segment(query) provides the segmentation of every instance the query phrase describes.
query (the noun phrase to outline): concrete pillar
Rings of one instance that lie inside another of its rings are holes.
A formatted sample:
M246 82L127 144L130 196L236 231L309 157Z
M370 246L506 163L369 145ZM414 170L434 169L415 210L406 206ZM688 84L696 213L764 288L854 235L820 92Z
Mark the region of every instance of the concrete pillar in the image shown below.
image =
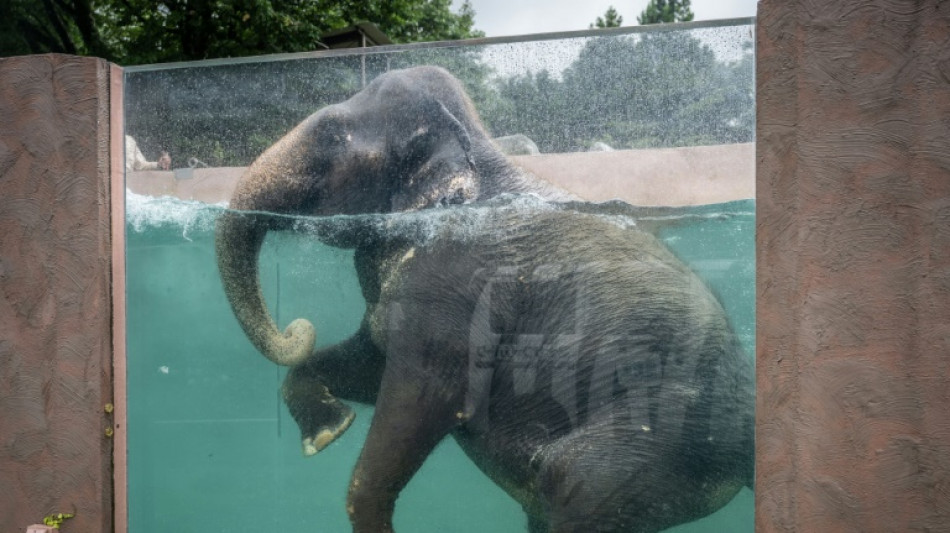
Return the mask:
M940 0L847 0L841 1L761 0L758 9L757 84L757 436L756 531L853 531L858 532L947 531L950 523L950 3Z
M113 402L113 255L110 144L110 115L110 75L115 68L98 59L50 55L0 59L0 488L0 531L25 531L28 524L41 523L44 516L59 512L76 515L63 524L64 531L105 532L113 531L113 440L115 432Z

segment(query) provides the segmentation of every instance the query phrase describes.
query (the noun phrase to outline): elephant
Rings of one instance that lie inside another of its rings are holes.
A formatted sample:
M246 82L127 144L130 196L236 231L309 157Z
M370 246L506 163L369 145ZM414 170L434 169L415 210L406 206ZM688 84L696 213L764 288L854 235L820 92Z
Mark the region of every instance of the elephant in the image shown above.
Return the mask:
M236 187L229 206L232 210L320 216L408 211L488 199L506 193L533 194L552 201L575 201L579 198L512 165L491 141L461 83L443 68L424 66L384 73L349 100L323 108L307 118L254 161ZM217 222L216 237L219 268L231 306L249 339L264 355L278 364L297 367L310 356L315 339L314 329L307 321L293 321L282 334L269 316L260 293L256 260L267 231L286 229L292 224L289 218L259 217L253 219L225 214ZM354 416L348 406L336 400L323 383L298 376L304 372L295 367L284 386L285 400L302 429L304 454L313 456L346 430ZM352 391L349 396L357 402L369 398L360 380L352 384L342 372L334 377L334 389ZM372 266L356 260L361 279L373 277ZM366 383L378 383L378 379L365 379Z
M351 479L346 505L355 533L391 532L396 497L437 444L450 434L479 468L524 507L530 532L653 532L705 516L727 503L753 476L753 399L751 362L741 352L722 307L704 283L649 233L572 204L572 196L514 168L492 145L459 83L441 68L422 67L383 74L346 102L319 110L261 155L241 178L229 208L216 222L216 254L225 292L239 323L254 346L272 362L292 367L281 390L300 429L305 454L317 453L346 430L354 414L339 398L376 405L368 434ZM367 309L357 333L337 345L315 349L315 328L299 318L281 332L267 311L258 281L257 258L266 233L281 230L310 231L325 243L355 250L354 262Z

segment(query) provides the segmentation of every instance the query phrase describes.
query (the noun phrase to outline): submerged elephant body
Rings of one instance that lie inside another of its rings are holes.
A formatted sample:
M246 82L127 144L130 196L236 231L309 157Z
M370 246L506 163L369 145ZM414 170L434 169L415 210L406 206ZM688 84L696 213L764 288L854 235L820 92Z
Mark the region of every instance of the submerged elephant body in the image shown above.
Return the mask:
M309 362L294 369L286 387L311 386L314 378L344 385L333 389L338 396L376 403L376 413L351 485L350 502L356 531L386 531L397 494L436 444L450 433L479 467L526 508L533 531L655 531L704 516L728 502L742 486L751 484L753 455L751 365L739 349L721 307L702 282L652 236L596 216L565 210L478 206L491 214L473 228L465 206L439 215L437 236L413 239L370 233L356 253L368 309L362 327L351 341L319 351ZM345 384L354 374L375 376L377 396ZM386 228L397 235L401 216L395 215Z
M315 232L324 242L356 249L355 263L368 310L356 335L338 345L312 351L313 327L297 320L282 334L267 313L257 279L257 255L267 230L306 227L287 218L257 213L227 213L219 220L217 246L222 279L235 313L254 345L275 362L293 365L282 392L303 434L305 453L316 453L348 428L353 412L335 396L376 405L375 414L351 482L347 506L355 532L389 532L396 497L435 446L451 434L474 462L526 509L530 532L620 531L652 532L701 517L723 506L752 476L752 364L741 354L721 306L697 277L649 234L598 216L539 202L503 201L333 222ZM495 152L454 80L434 68L387 74L366 89L377 96L392 84L413 102L439 95L423 107L425 124L408 121L406 139L421 130L442 132L416 148L377 146L365 153L352 147L373 144L344 129L337 132L358 154L330 163L301 149L303 132L320 138L325 121L317 114L262 157L241 181L233 208L296 215L372 213L483 200L504 192L532 192L558 201L570 196L518 172ZM340 148L326 139L311 146L324 152ZM357 203L343 209L336 193ZM329 127L342 123L337 109Z

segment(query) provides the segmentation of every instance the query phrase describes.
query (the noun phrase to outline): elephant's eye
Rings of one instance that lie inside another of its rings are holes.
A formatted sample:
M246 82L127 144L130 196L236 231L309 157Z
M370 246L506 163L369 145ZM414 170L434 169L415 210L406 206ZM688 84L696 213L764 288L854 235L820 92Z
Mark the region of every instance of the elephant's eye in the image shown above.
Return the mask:
M341 133L337 133L332 135L332 139L333 143L338 144L343 144L348 143L352 141L352 135L348 133L345 134Z
M342 148L352 141L352 136L341 117L335 116L324 117L317 132L317 141L319 145L325 148Z

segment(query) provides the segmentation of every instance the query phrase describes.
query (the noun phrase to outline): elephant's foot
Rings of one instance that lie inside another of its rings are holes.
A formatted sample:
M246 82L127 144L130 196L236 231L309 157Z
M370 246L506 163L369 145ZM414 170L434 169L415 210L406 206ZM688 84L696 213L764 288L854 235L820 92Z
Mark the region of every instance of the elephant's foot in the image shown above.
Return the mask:
M324 427L318 431L315 435L307 436L302 433L302 448L304 456L313 456L334 441L348 429L355 417L355 414L347 405L340 403L346 410L337 424L333 427Z
M355 413L350 407L333 396L326 387L315 377L292 371L288 374L282 389L284 399L301 432L303 455L313 456L334 441L348 429L355 417Z

